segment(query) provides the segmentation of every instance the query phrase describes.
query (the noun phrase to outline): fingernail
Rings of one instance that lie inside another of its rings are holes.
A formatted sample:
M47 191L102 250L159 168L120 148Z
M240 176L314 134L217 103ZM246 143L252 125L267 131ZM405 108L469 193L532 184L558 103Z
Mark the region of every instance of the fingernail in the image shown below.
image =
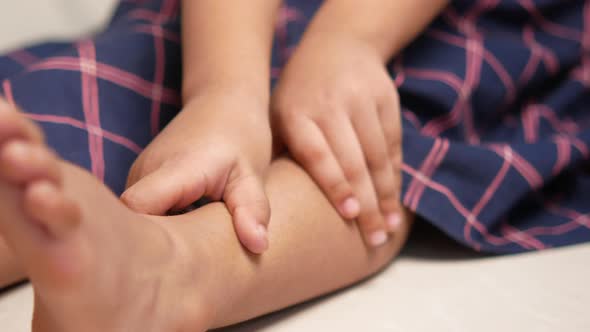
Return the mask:
M392 213L386 218L388 226L391 231L397 231L401 225L401 218L399 214L397 213Z
M256 228L256 231L262 243L261 253L267 250L269 246L268 236L268 232L267 228L263 225L258 224Z
M346 199L342 204L341 207L341 211L345 217L352 218L356 217L360 212L360 205L359 201L355 198L351 198Z
M388 238L387 232L383 231L375 231L370 237L370 244L374 247L379 247L383 245L387 242Z
M10 147L10 152L13 156L17 156L19 158L24 158L30 151L30 145L21 141L15 141L11 143L10 142L9 149Z
M259 223L256 227L257 232L260 237L266 237L267 235L267 229L264 225L260 224Z

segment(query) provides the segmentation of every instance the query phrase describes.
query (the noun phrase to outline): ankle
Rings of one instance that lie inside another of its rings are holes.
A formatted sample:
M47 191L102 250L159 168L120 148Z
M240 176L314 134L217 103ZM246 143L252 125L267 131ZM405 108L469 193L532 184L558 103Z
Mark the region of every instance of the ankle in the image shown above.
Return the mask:
M228 294L224 292L224 281L227 275L231 274L228 270L226 264L220 264L215 257L215 251L212 247L213 243L204 238L188 237L174 221L163 224L170 242L172 254L170 270L168 282L178 290L178 296L176 300L181 319L187 323L198 320L200 325L205 324L206 328L211 328L216 318L223 315L223 309L231 305ZM200 316L196 320L195 315Z
M199 312L204 310L210 313L212 324L208 327L215 328L224 326L232 322L233 311L249 291L255 277L256 261L241 245L235 234L231 217L223 204L210 204L183 216L179 216L177 220L167 222L166 227L171 238L178 256L184 267L184 279L179 281L190 296L187 296L187 308L193 308L197 304ZM195 232L195 226L183 227L187 223L200 223L201 227ZM187 231L188 227L193 231Z

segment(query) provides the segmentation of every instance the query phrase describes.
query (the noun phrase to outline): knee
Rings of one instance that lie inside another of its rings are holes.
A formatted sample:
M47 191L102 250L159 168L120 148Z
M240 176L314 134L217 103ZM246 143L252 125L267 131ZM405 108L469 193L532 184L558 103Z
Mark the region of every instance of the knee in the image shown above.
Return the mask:
M402 225L398 231L391 236L391 240L382 247L375 249L365 245L357 226L343 221L327 200L319 188L302 167L289 158L278 158L273 163L267 175L267 183L271 183L267 188L273 211L284 211L295 208L302 202L297 203L297 198L304 197L305 208L315 211L313 219L321 220L327 225L329 220L334 220L332 230L323 230L333 236L342 235L346 242L343 246L349 251L346 262L342 264L343 271L349 272L349 282L353 283L379 273L395 259L405 244L413 224L414 214L405 209ZM276 197L283 197L279 201Z

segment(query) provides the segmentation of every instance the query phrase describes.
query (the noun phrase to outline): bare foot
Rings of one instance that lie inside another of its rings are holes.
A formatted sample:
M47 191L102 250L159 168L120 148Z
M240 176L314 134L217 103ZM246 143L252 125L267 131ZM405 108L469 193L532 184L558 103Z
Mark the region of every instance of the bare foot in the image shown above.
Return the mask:
M0 233L0 290L3 288L8 287L26 279L25 274L20 265L14 256L11 249L8 248Z
M162 225L161 220L150 219L131 212L112 194L89 174L58 159L44 144L40 132L33 123L0 105L0 222L0 230L26 270L35 288L35 301L33 332L57 331L64 332L95 331L205 331L212 318L214 311L198 300L207 296L196 287L199 283L210 284L203 270L195 271L176 239Z

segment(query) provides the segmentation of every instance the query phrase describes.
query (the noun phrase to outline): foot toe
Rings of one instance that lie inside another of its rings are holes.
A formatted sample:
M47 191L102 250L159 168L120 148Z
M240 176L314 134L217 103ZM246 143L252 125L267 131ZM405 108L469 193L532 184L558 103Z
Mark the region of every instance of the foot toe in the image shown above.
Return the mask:
M53 182L42 180L30 184L25 191L24 196L24 209L28 217L41 224L49 234L51 236L58 238L65 236L79 225L81 218L81 214L79 206L65 196L65 195Z
M42 145L36 145L20 140L15 140L7 143L4 147L0 148L0 176L4 180L13 184L20 185L33 181L43 179L51 182L57 186L61 186L61 175L57 157L46 147Z
M0 103L0 145L8 140L18 138L35 143L42 143L44 140L44 136L41 129L33 122L26 118L13 107L4 103Z

